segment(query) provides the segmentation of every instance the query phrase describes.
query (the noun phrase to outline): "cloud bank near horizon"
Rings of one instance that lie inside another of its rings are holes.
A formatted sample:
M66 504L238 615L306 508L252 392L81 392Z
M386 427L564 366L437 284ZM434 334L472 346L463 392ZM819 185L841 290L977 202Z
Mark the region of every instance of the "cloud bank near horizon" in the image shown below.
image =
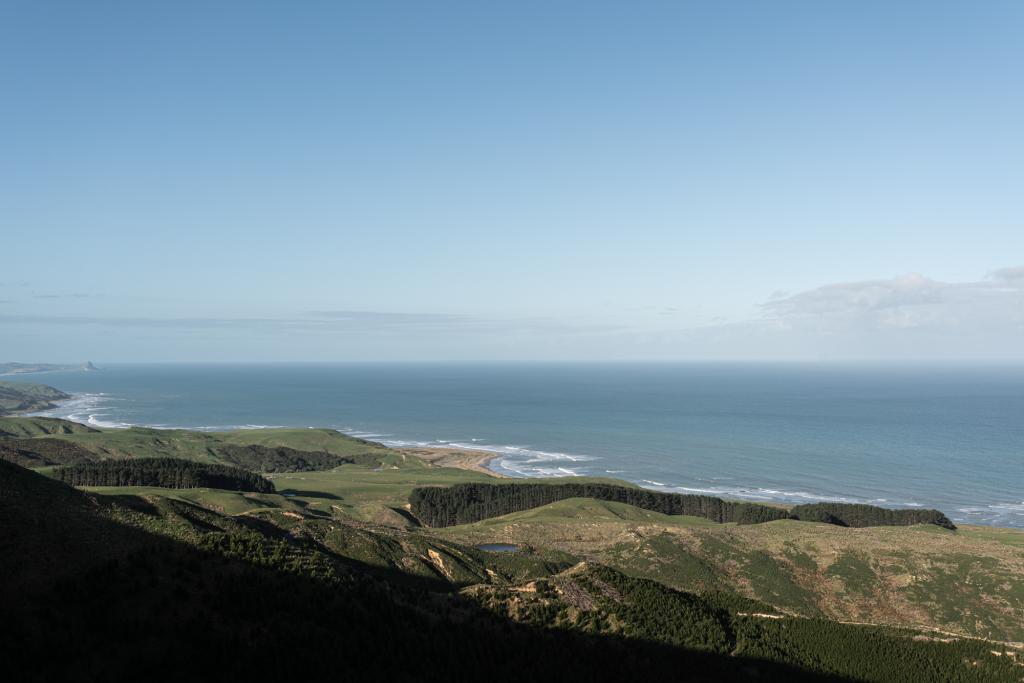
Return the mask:
M1008 333L1019 332L1024 324L1024 266L993 271L988 278L977 282L947 283L916 274L880 280L832 284L767 302L761 306L768 317L794 329L805 328L823 332L853 331L858 332L901 330L946 330L950 332L972 332L981 329L991 329Z
M963 282L942 282L917 273L885 279L833 283L793 294L776 293L759 306L762 316L740 322L708 326L683 333L681 344L703 349L718 348L720 357L740 358L754 346L762 350L761 358L866 359L960 359L974 361L1024 359L1024 266L995 270L982 280Z
M38 357L88 356L108 360L482 360L577 359L780 360L901 359L1024 360L1024 265L995 270L977 281L943 282L917 273L884 279L829 284L794 293L775 292L756 307L758 314L743 321L659 328L659 320L623 322L612 315L601 317L508 317L448 313L345 310L315 310L291 317L125 317L94 315L46 315L34 312L1 314L4 360L46 360Z

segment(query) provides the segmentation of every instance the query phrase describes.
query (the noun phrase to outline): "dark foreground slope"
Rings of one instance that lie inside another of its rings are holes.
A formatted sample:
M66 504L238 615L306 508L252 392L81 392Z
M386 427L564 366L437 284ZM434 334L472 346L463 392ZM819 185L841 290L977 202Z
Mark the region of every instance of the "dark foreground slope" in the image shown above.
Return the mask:
M663 646L520 625L479 608L469 600L388 581L312 549L288 548L288 543L263 534L224 544L222 552L207 551L115 522L95 500L68 487L7 463L0 462L0 600L5 607L0 629L0 654L7 672L17 672L17 680L129 680L141 675L195 680L284 677L312 680L448 680L468 676L485 676L490 680L601 680L656 676L668 680L740 679L749 667L775 680L822 680L797 669Z
M627 578L606 568L557 574L529 585L485 584L462 590L438 581L415 581L393 569L372 568L305 534L273 524L271 520L224 516L176 501L170 509L165 499L92 496L7 462L0 462L0 662L18 680L136 680L140 677L184 680L300 678L304 680L457 680L469 677L490 680L770 680L789 681L844 680L847 671L857 671L856 680L1018 680L1022 671L1006 658L991 656L988 643L922 641L876 629L840 627L823 640L814 635L824 628L815 622L788 619L783 627L768 619L747 623L738 611L750 608L750 602L705 598L673 591L653 582ZM898 667L869 665L884 661L900 663Z

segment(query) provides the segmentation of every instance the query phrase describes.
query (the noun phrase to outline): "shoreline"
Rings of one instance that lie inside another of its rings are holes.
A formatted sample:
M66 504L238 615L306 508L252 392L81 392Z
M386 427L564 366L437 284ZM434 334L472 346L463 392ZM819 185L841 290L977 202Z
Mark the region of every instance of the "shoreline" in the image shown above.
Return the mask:
M738 494L732 491L721 491L702 488L668 485L645 479L632 479L620 472L605 474L545 474L535 475L491 469L492 463L510 454L487 448L475 448L465 445L427 445L423 442L406 442L388 443L387 439L373 438L381 435L364 435L335 427L327 427L344 435L371 441L409 457L415 457L432 467L447 467L476 472L497 479L513 480L524 479L543 479L560 476L585 476L616 479L647 489L672 493L703 495L741 502L749 502L782 507L814 502L838 502L873 505L893 509L926 507L921 504L856 499L852 497L800 495L798 499L789 498L781 499L770 496ZM929 506L944 511L958 526L967 525L1001 529L1024 529L1024 524L1004 519L979 520L968 517L953 517L956 512L965 512L951 507L949 512L937 505ZM143 424L107 423L90 414L85 421L62 415L38 415L45 410L19 414L19 417L43 416L74 420L100 430L128 428L134 426L147 427ZM277 428L277 425L235 425L220 427L169 427L165 425L147 426L154 429L182 429L196 431L231 431L243 429ZM54 401L57 409L70 402L86 398L102 398L103 394L81 393ZM1006 503L999 505L1014 506L1018 503Z
M418 458L432 466L455 468L486 474L495 478L510 478L509 476L495 471L488 467L490 462L500 457L501 454L480 449L473 449L458 447L391 447L392 449L404 455Z

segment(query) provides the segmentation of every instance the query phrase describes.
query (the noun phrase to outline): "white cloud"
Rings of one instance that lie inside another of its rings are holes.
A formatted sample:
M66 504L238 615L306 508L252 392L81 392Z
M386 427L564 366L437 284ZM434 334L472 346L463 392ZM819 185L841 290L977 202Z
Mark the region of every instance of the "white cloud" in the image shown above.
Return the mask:
M997 270L988 279L972 282L944 282L915 274L887 279L827 285L762 304L766 317L791 329L815 330L833 333L843 332L864 333L891 330L927 330L969 334L984 329L1014 331L1024 324L1024 267Z
M1024 361L1024 267L1000 269L980 281L946 282L916 274L884 279L829 284L793 294L775 293L759 307L763 314L755 318L688 329L665 329L645 335L643 353L652 358L798 360L913 360ZM619 345L623 356L632 355L624 343Z
M1000 269L992 272L989 277L999 281L1015 283L1019 286L1024 286L1024 266L1019 266Z

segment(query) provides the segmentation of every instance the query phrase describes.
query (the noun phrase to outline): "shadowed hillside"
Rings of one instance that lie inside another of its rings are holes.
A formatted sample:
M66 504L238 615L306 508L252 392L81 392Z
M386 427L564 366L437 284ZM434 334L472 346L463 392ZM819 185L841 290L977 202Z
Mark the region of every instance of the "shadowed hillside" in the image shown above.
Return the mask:
M298 667L308 680L451 680L451 676L480 676L492 680L620 680L656 677L661 680L840 680L846 671L861 671L860 680L893 680L891 669L865 666L883 652L922 681L950 672L962 680L1013 680L1014 665L984 652L987 645L972 642L938 643L856 626L830 631L828 639L815 639L822 626L777 628L770 619L748 624L739 613L755 604L738 598L700 598L600 568L567 572L558 563L517 568L488 565L487 554L452 544L440 545L405 533L294 517L291 528L270 518L228 517L190 504L149 497L89 495L10 463L0 462L0 595L6 615L0 626L0 649L9 668L29 672L18 680L125 680L156 667L162 675L203 679L214 670L218 676L294 676ZM404 560L422 556L436 569L434 576L407 571ZM469 570L454 582L456 561ZM332 536L343 525L353 531ZM387 555L393 562L374 562Z
M19 680L135 680L139 671L156 667L161 677L180 676L186 678L291 676L299 670L306 680L336 680L354 676L361 680L450 680L453 674L486 676L492 680L569 680L617 672L620 676L685 674L686 680L740 679L749 668L777 680L819 680L796 669L647 644L536 629L499 618L456 596L400 587L311 549L284 549L290 543L257 533L205 549L120 524L90 497L5 462L0 464L2 596L6 617L0 625L0 647L8 670L20 671ZM133 505L147 514L142 501Z

